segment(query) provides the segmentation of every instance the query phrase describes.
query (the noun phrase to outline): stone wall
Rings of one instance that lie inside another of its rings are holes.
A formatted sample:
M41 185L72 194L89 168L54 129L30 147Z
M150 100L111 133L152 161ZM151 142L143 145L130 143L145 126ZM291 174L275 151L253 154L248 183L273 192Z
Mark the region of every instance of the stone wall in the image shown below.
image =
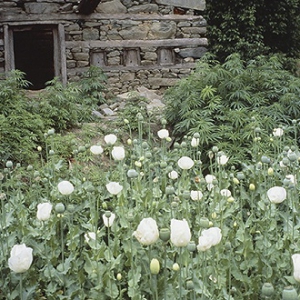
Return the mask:
M79 79L84 71L91 65L96 65L102 68L107 75L109 89L114 93L126 92L138 86L144 86L150 89L161 89L172 85L181 78L187 76L195 67L196 61L206 52L207 42L205 37L206 29L206 22L201 14L205 8L205 2L200 0L142 0L138 1L124 0L102 0L93 13L88 15L78 14L78 1L66 0L43 1L23 0L5 0L0 3L0 72L9 71L8 64L13 65L13 59L4 52L10 49L5 43L10 43L9 38L5 37L5 29L9 33L9 28L19 28L26 25L42 24L48 26L63 25L63 37L59 36L60 48L63 48L63 53L59 63L62 70L59 74L66 74L66 80L75 81ZM6 34L12 39L13 35Z

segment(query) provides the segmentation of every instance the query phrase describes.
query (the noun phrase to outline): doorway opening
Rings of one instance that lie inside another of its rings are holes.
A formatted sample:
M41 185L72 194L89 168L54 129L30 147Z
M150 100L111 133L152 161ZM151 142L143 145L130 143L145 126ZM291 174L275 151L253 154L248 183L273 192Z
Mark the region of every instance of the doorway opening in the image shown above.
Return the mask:
M36 90L45 88L46 82L51 80L55 77L54 64L54 56L53 29L48 26L36 26L25 26L21 28L15 29L14 28L13 35L14 55L15 69L20 70L26 74L25 79L29 81L32 84L27 89Z

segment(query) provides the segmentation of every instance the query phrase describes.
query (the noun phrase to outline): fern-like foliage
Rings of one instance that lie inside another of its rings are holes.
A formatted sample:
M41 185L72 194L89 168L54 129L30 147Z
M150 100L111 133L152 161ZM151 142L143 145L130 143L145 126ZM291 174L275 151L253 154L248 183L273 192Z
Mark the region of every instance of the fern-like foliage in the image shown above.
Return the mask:
M266 138L261 140L260 145L262 151L267 151L265 146L269 145L269 136L274 129L282 125L289 125L293 119L298 119L300 114L300 79L285 69L281 56L260 56L247 62L243 61L237 53L230 55L223 64L217 61L209 53L200 60L194 73L180 82L165 93L164 99L166 103L165 116L172 127L176 136L180 139L188 133L199 133L201 146L204 153L209 151L213 145L227 148L228 154L235 157L234 160L241 162L248 159L253 159L251 151L256 134L254 130L259 127Z

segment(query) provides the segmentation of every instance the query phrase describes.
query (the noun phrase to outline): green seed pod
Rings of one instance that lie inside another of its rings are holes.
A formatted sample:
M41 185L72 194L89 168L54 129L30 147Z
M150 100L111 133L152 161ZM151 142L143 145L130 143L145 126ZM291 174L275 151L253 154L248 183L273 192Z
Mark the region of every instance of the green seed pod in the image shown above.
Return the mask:
M12 168L13 166L13 162L9 160L9 161L6 162L6 167L8 168Z
M200 227L204 228L208 228L209 226L209 222L208 218L203 217L201 218L200 219Z
M173 186L167 186L165 189L166 196L167 195L171 195L175 193L175 190Z
M170 238L170 230L167 228L162 228L159 232L159 237L162 241L167 242Z
M263 297L270 297L272 296L274 292L274 288L272 284L270 283L264 283L262 287L262 288L261 292Z
M213 146L212 149L213 152L216 153L219 151L219 150L217 146Z
M197 247L196 248L196 243L194 241L190 241L187 246L188 251L193 252L195 251Z
M63 203L59 203L55 205L55 211L58 213L63 213L65 210L65 205Z
M290 286L286 286L288 287L285 287L282 293L282 300L298 300L298 297L297 292L294 287Z

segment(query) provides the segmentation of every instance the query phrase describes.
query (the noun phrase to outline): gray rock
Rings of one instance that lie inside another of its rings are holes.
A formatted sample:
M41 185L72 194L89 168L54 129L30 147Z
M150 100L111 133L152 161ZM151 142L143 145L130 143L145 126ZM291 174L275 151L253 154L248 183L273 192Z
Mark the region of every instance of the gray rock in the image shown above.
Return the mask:
M115 112L110 108L109 107L101 109L102 113L107 116L111 116L115 115Z
M99 38L99 31L97 29L93 28L88 28L83 30L83 40L98 40Z
M127 12L127 8L122 4L120 0L114 0L112 1L101 3L97 6L96 11L96 12L101 13L112 14L125 13Z
M134 40L135 39L139 40L140 39L146 39L147 35L148 35L149 29L148 25L142 24L144 25L134 27L129 30L121 30L119 33L122 38L126 40L130 39Z
M146 13L144 12L151 13L157 13L158 11L158 5L154 4L144 4L142 5L134 6L128 9L128 12L131 13Z
M103 118L104 116L99 112L95 110L93 110L92 113L92 115L99 118Z
M25 12L31 14L41 14L54 13L59 11L60 7L60 5L56 3L41 3L29 2L31 3L26 3L24 4Z
M170 6L174 6L192 9L203 11L206 7L206 1L204 0L156 0L156 3Z
M208 50L204 47L197 47L195 48L186 48L180 49L179 54L182 58L192 57L195 58L201 58L207 51Z
M168 39L173 38L175 37L176 29L176 23L172 21L170 22L161 22L153 23L150 30L148 37L151 39Z

